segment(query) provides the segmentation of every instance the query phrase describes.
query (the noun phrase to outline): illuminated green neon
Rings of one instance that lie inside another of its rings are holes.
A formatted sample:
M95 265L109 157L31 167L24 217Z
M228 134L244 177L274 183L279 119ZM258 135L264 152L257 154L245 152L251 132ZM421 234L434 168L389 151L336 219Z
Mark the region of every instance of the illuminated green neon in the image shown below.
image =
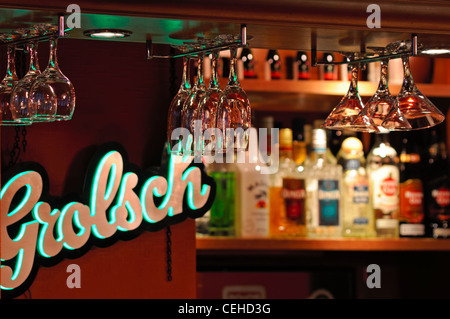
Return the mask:
M116 223L116 210L123 205L124 198L125 196L126 184L128 179L132 173L126 173L123 177L120 187L120 190L116 205L110 210L110 213L111 223L114 224ZM128 210L129 214L129 220L127 219L128 223L133 223L136 219L136 214L132 208L130 203L126 200L125 205L125 206ZM128 230L120 226L116 227L121 231L126 231Z
M94 186L92 190L91 191L91 206L90 204L91 210L91 216L95 216L96 210L95 212L96 202L96 196L98 189L99 180L101 172L102 167L106 164L105 163L111 155L115 153L115 151L110 151L103 157L96 169L94 177ZM109 184L108 187L109 189Z
M145 196L147 193L148 188L153 181L160 176L153 176L147 180L141 190L140 199L141 206L144 219L148 222L151 223L155 223L148 215L146 208L145 201Z
M15 266L12 278L11 279L12 281L16 280L19 274L22 267L24 253L24 249L22 248L21 248L18 253L17 258L16 266ZM14 289L13 288L3 287L5 286L0 285L1 289L10 290ZM5 267L6 266L2 265L1 268Z
M112 171L109 176L108 183L108 187L105 193L104 199L107 200L111 194L113 187L114 183L113 183L116 177L116 164L113 163L111 167L111 171Z
M44 221L39 217L38 212L39 208L43 202L38 202L33 208L32 212L33 216L42 226L42 227L39 234L38 243L38 251L41 256L49 258L53 256L51 256L46 254L44 250L44 246L43 246L45 234L49 225L50 224ZM50 213L51 216L53 216L59 212L59 210L55 209L53 209Z
M27 191L24 197L18 206L12 211L7 214L7 216L11 216L17 213L26 203L28 201L31 194L31 186L27 184L26 185ZM31 171L25 171L15 176L9 181L4 186L0 194L0 199L3 199L3 197L10 185L17 179L26 174L31 173L33 172Z
M64 218L71 206L72 206L79 203L76 202L71 202L64 206L65 207L61 210L61 214L57 222L57 231L58 237L56 241L60 242L64 240L63 225ZM72 220L72 222L74 221L79 231L76 235L76 236L80 237L85 233L86 229L82 225L80 222L79 217L79 211L77 210L75 211L74 212L74 216ZM70 250L71 250L75 249L65 242L63 242L63 246L66 248Z

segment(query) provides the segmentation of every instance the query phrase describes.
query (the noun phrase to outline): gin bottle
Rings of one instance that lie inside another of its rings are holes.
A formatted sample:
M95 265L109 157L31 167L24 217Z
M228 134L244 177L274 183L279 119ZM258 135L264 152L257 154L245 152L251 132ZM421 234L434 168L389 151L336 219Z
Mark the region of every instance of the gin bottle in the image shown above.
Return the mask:
M359 139L354 137L348 137L343 142L340 150L338 154L338 163L343 166L343 231L343 235L347 237L374 237L373 213L370 208L369 197L369 179L366 171L364 154L363 149L363 145Z
M327 142L325 129L314 129L312 137L312 154L311 161L305 168L307 179L307 199L308 237L340 237L342 234L342 224L341 220L342 210L341 192L342 176L342 167L337 164L328 163L326 159Z

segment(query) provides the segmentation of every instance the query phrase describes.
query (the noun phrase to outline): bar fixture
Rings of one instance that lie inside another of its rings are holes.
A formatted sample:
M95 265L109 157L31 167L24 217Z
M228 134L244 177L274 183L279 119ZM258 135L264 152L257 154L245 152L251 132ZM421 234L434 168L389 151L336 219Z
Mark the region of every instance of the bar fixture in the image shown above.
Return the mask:
M152 41L147 41L147 59L184 57L182 81L179 91L173 99L169 109L167 138L169 147L168 151L174 154L200 155L246 150L248 143L248 134L247 129L251 127L251 109L250 102L245 92L240 85L237 74L237 52L238 48L247 46L247 40L252 38L246 35L246 25L241 25L241 35L222 34L213 39L200 39L193 41L187 41L180 45L171 46L181 53L170 55L154 55ZM220 51L229 50L230 54L230 72L228 82L225 88L221 89L218 82L218 60ZM211 79L208 87L205 86L203 79L203 60L206 55L211 56ZM189 60L197 59L197 72L196 81L192 87L189 82ZM177 134L184 129L189 133L189 139ZM197 130L200 134L195 134ZM177 132L178 127L181 131Z
M18 29L6 34L0 34L1 45L7 45L7 65L6 76L0 84L0 99L1 115L0 124L4 126L29 125L33 123L43 122L64 121L71 119L75 108L75 90L72 83L60 70L57 60L57 40L67 36L64 27L64 16L59 16L58 25L46 24L37 24L27 28ZM29 55L29 66L28 71L22 79L18 78L15 69L15 50L24 50ZM50 56L48 65L42 73L39 68L38 55L38 44L47 40L50 44Z
M332 64L350 64L352 71L352 77L349 91L341 101L332 111L323 124L323 128L336 130L347 129L372 133L391 131L405 131L429 128L441 123L445 120L444 114L427 98L421 93L413 79L409 64L409 56L414 56L421 52L422 46L419 42L417 35L413 34L411 40L392 42L384 48L368 47L373 53L358 53L353 54L341 53L348 58L343 62L336 62ZM369 63L381 60L381 71L380 80L377 90L371 99L363 106L357 90L357 83L358 67L364 63ZM389 91L387 79L388 65L389 59L402 58L404 76L402 86L395 100ZM311 53L314 65L318 65L315 51Z

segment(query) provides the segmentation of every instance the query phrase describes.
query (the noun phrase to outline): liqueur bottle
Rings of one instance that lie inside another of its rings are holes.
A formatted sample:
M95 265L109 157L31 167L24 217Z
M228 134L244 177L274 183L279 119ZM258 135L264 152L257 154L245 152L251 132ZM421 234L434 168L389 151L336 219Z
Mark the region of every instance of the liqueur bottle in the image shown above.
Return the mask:
M431 132L431 141L426 155L424 180L425 207L427 235L434 238L450 238L450 176L446 145L437 130L433 129Z
M236 187L236 235L240 237L269 237L269 175L261 173L262 164L258 153L254 154L250 151L245 151L245 161L242 163L237 163ZM248 147L253 150L257 148L258 143L256 129L251 127L249 141L256 144L254 148Z
M322 70L322 76L323 80L336 80L335 67L334 65L330 64L326 64L321 68ZM331 53L324 53L323 58L324 63L330 63L334 62L334 55Z
M419 153L417 141L418 136L412 132L408 132L403 134L402 144L400 156L400 190L399 197L400 201L399 220L399 237L421 237L425 236L423 193L423 188L421 176L422 169L420 153Z
M342 166L336 164L328 163L326 159L327 141L325 129L314 129L312 137L312 151L311 162L305 168L307 179L307 200L308 236L313 237L340 237L342 234L342 224L341 220L342 210L341 192L342 174Z
M254 64L255 64L254 59L254 57L250 48L243 48L242 51L241 55L241 59L243 63L243 72L244 78L257 78L255 71Z
M308 56L306 53L307 52L299 51L298 50L296 60L298 73L297 71L297 79L300 80L306 80L310 78L310 72Z
M278 173L271 176L271 184L269 189L270 221L270 237L276 237L299 236L306 236L306 218L305 199L306 201L305 177L304 173L297 170L295 162L293 158L292 149L293 138L292 135L292 130L288 128L280 129L279 140L279 166Z
M369 153L367 159L367 171L369 175L370 185L370 198L372 205L372 209L375 220L375 228L377 237L381 237L394 238L398 237L399 189L399 175L398 158L396 150L389 144L389 133L375 134L376 139L373 147Z
M270 79L280 79L281 77L281 60L277 50L269 50L266 60L270 69Z
M294 161L297 166L303 165L307 157L307 144L305 140L305 135L304 128L305 120L296 118L292 120L293 140L293 155Z
M374 237L373 213L370 208L369 195L369 179L365 167L365 161L363 149L363 145L360 140L354 137L348 137L343 141L341 149L339 152L338 163L343 166L343 193L343 235L347 237Z
M224 156L221 163L214 162L208 166L208 175L214 179L216 183L216 196L210 211L209 232L211 236L235 236L236 232L235 221L235 207L236 185L236 165L233 163L226 163L226 156Z

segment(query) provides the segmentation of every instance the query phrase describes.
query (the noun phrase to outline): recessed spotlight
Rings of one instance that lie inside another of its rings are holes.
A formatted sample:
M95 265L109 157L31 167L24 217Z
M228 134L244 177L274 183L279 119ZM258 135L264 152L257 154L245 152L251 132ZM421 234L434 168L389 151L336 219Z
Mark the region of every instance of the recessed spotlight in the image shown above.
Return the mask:
M129 36L133 33L132 32L127 30L115 29L92 29L90 30L85 30L83 34L90 37L97 38L121 38Z
M448 54L450 53L450 49L442 49L437 48L433 49L426 49L421 51L422 54L436 55L443 54Z

